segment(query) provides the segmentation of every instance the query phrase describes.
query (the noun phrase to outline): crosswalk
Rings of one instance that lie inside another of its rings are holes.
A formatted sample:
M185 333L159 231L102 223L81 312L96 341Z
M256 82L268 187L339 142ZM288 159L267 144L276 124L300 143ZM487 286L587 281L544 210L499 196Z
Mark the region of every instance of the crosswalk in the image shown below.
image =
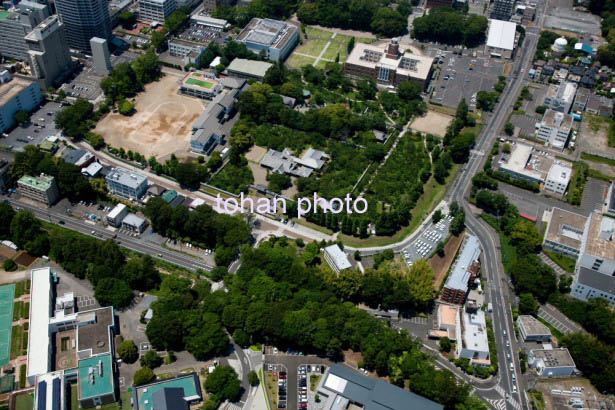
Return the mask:
M404 321L410 322L416 324L423 325L427 324L428 320L428 319L423 317L417 316L414 317L410 319L404 319Z
M506 410L506 404L504 399L495 400L489 399L487 399L487 400L492 407L497 410Z
M495 389L501 397L505 397L505 391L499 384L497 385L496 385Z
M239 405L235 403L229 403L226 407L226 409L224 410L242 410L242 407Z
M509 403L517 410L520 410L521 408L521 407L520 403L516 401L513 397L511 397L506 401Z

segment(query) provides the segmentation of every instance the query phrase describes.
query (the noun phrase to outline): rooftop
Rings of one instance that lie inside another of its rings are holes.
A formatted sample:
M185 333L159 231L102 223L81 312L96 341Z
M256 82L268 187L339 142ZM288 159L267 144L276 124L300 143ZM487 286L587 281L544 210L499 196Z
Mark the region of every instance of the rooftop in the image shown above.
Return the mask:
M238 58L235 58L226 69L232 74L234 72L251 76L258 77L264 77L267 71L273 64L267 62L250 60Z
M551 109L547 109L545 113L541 122L541 125L558 128L566 130L570 130L572 126L574 120L572 115L562 113Z
M489 352L485 313L484 311L479 310L474 313L468 313L466 312L462 313L462 325L463 341L464 347L470 350L482 352Z
M518 143L514 145L512 152L505 163L501 164L500 168L510 172L526 176L533 179L542 181L545 177L548 169L543 171L540 170L530 164L530 159L532 155L533 148L529 145ZM547 157L543 157L542 160L548 159Z
M19 179L18 183L21 184L27 185L35 189L45 191L51 187L53 180L54 182L54 177L41 174L42 175L38 177L34 177L25 175Z
M567 185L571 178L572 170L571 166L562 163L556 162L551 167L547 176L547 180L555 181L557 183Z
M455 326L457 322L457 317L459 309L456 307L441 304L439 305L440 315L440 325L451 326Z
M490 20L490 23L487 41L487 46L501 49L512 50L514 49L514 45L516 33L516 24L511 22L499 20Z
M352 266L348 259L346 255L340 248L336 243L325 248L325 251L333 260L338 269L342 270L350 268Z
M318 389L333 393L326 400L325 409L332 409L345 408L338 405L350 401L363 406L364 410L442 410L443 406L425 398L379 379L375 380L355 372L341 365L336 364L329 368Z
M240 33L235 40L242 42L249 43L261 46L276 48L282 48L286 43L292 34L297 31L297 27L282 21L267 19L253 18Z
M297 176L302 177L308 177L312 174L313 170L310 168L298 163L297 160L288 149L285 149L281 152L270 149L261 160L260 165L266 167L270 168L275 172Z
M33 84L33 81L27 80L17 76L13 76L11 80L7 82L0 85L0 108L6 104L28 87Z
M122 203L118 203L108 214L107 217L112 218L112 219L117 217L126 207L126 205Z
M546 240L564 245L576 249L580 250L582 242L584 229L587 221L587 217L558 208L553 208L545 236Z
M419 79L427 79L434 60L433 58L414 54L407 50L398 49L401 56L397 60L386 57L386 45L380 46L371 44L357 43L348 57L346 63L365 67L374 68L382 66L396 69L397 73Z
M131 226L140 227L145 221L144 219L140 217L133 213L129 213L123 220L123 224L126 224Z
M202 394L199 380L196 373L189 374L166 380L155 382L151 384L144 385L133 388L133 398L134 410L154 410L154 404L153 397L154 393L165 388L182 388L184 392L183 396L185 400L190 401L202 400Z
M467 235L463 247L447 280L444 286L449 289L457 289L467 291L468 289L468 281L470 277L470 273L468 270L474 261L478 260L481 253L480 245L477 237L472 235Z
M517 320L517 324L523 327L527 336L540 335L552 335L548 327L532 316L528 315L520 315Z
M542 359L544 363L547 368L551 367L572 366L576 366L567 348L561 348L557 349L537 349L530 351L536 359Z
M572 102L575 96L577 89L576 83L566 82L559 85L551 84L547 91L546 97L562 99L566 101Z
M62 159L66 162L72 164L76 164L79 159L84 155L86 154L86 151L82 149L72 149L68 148L62 152Z
M95 356L79 361L78 368L78 376L79 398L80 400L91 397L96 397L114 392L113 377L114 379L112 365L113 360L111 354L105 354L103 355Z
M580 284L608 293L615 296L615 276L607 275L585 267L580 266L579 271L576 277L576 281Z
M50 343L48 332L49 322L52 313L51 306L51 272L49 267L36 269L31 270L31 285L29 331L27 376L33 376L47 373L50 369L49 353Z
M219 87L219 83L213 76L207 75L203 72L197 71L188 73L183 79L182 82L182 86L191 88L211 91L213 93Z
M90 350L90 355L97 355L110 352L111 337L109 328L114 325L114 316L112 307L105 307L98 309L79 313L76 320L80 323L89 323L87 324L78 326L77 331L77 347L79 352Z
M116 167L107 175L106 180L109 181L114 181L122 185L127 186L133 189L138 188L143 182L147 182L147 176L133 172L121 167Z
M615 261L615 241L613 241L613 232L615 229L615 219L601 214L597 212L593 212L590 217L590 225L589 230L585 244L585 252L593 256L606 259L611 261Z

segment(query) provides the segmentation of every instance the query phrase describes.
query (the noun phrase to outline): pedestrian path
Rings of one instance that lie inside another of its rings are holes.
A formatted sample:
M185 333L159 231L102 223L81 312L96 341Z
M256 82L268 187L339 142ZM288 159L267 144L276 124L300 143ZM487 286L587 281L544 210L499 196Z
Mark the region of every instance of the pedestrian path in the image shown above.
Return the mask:
M544 263L545 263L549 266L555 271L558 276L566 275L570 275L570 273L569 273L564 270L558 265L550 258L546 255L544 253L540 253L540 257Z
M328 48L330 47L331 43L331 41L328 41L328 42L325 46L321 51L319 55L316 59L313 64L314 67L316 67L320 60L323 59L323 56ZM331 40L332 40L336 37L337 33L334 33L331 38Z
M497 391L500 396L505 397L505 392L503 388L499 384L495 386L495 390Z
M519 410L521 409L521 405L512 397L511 397L506 401L509 403L517 410Z

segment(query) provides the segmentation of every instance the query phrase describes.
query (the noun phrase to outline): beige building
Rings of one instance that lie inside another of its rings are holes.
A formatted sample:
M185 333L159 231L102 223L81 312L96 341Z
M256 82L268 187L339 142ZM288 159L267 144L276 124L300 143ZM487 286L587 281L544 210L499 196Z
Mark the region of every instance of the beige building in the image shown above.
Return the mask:
M18 186L21 195L39 202L41 202L47 205L51 205L55 203L59 197L59 192L54 177L42 174L38 177L24 176L18 180Z
M385 47L357 42L344 64L344 70L347 75L359 78L372 78L382 85L398 86L401 82L410 81L417 82L425 89L432 70L434 58L414 54L407 50L400 49L399 39L394 39Z
M588 218L559 208L553 208L552 212L547 214L547 227L543 243L543 248L566 255L574 259L578 258L582 246L583 236L587 224Z

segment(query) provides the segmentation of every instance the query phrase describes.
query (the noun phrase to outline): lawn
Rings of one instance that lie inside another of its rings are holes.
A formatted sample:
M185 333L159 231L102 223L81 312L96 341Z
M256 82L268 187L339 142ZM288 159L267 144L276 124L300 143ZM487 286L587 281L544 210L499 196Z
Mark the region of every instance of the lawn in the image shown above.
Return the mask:
M325 52L322 57L329 60L335 61L337 55L339 52L340 62L344 62L347 57L347 47L346 43L342 44L333 42L331 42L329 46ZM334 40L337 40L337 36Z
M292 54L286 63L289 66L293 68L300 68L305 65L311 65L315 62L315 58L293 54Z
M22 316L22 314L24 306L24 302L20 301L16 301L18 302L14 302L13 311L13 321L15 321L19 320Z
M594 162L601 163L611 166L615 166L615 160L613 159L600 156L591 154L582 151L581 156L582 159Z
M11 336L11 354L10 359L12 360L16 358L22 354L23 326L13 326Z
M327 44L329 40L314 39L316 40L309 40L295 50L295 53L307 54L316 57L320 56L319 55Z
M564 255L556 253L551 251L543 250L543 253L549 257L552 260L559 266L567 272L574 273L575 266L576 264L576 260Z
M34 398L32 394L21 394L16 396L15 403L15 409L18 410L30 410L34 408Z
M314 374L310 375L310 390L313 392L315 392L322 376L323 375L317 374Z
M188 84L193 85L197 85L203 88L209 89L213 87L213 83L211 82L200 80L192 78L190 78L185 82Z
M308 39L312 37L316 37L324 39L328 39L332 37L334 33L330 31L320 29L315 27L307 26L305 31L308 37Z
M265 384L268 400L269 398L270 406L271 408L276 409L278 400L278 377L277 373L267 371L265 374Z

